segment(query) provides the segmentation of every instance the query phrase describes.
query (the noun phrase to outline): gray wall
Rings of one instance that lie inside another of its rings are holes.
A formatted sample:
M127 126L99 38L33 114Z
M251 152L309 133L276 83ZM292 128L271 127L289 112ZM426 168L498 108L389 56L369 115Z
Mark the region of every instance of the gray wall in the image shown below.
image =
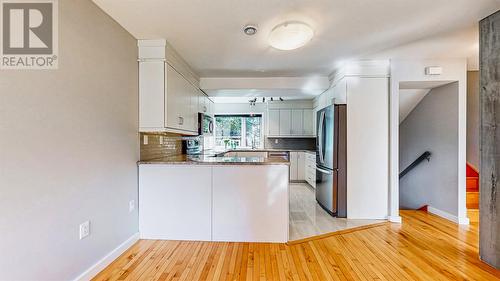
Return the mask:
M400 125L400 172L425 151L429 151L433 154L430 162L423 162L400 180L400 208L416 209L424 205L428 205L456 216L458 215L458 89L458 83L454 82L431 90Z
M496 13L480 21L480 112L481 118L480 139L481 143L480 162L480 224L479 252L482 260L499 269L500 269L500 196L499 187L500 165L500 63L500 10Z
M59 0L59 70L15 71L0 71L0 250L0 280L68 280L76 277L138 231L137 212L128 213L128 201L133 199L137 200L137 175L136 162L139 158L137 77L136 40L89 0ZM87 220L91 220L91 236L79 241L78 225Z
M479 120L479 71L468 71L467 74L467 157L466 155L467 161L477 169L479 169L479 129L480 125Z

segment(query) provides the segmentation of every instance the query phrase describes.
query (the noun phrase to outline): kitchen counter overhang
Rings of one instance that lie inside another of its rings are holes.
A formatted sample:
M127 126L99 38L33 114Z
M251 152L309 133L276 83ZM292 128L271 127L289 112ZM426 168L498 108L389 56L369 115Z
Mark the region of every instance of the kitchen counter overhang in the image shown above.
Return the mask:
M188 165L290 165L290 163L287 159L279 158L253 157L229 157L223 156L197 155L177 155L173 156L158 158L156 159L139 161L138 164L165 164Z
M252 159L259 162L247 161L246 157L235 157L228 162L221 162L221 158L208 162L198 162L181 158L179 164L170 159L165 163L160 160L146 164L138 165L139 175L139 229L141 239L148 239L249 242L288 242L289 214L289 163L285 160L274 160Z

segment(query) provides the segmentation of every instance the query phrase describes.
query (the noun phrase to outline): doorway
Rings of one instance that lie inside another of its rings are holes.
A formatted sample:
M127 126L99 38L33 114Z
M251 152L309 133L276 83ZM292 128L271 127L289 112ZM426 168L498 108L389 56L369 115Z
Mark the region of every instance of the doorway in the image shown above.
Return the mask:
M458 222L460 201L459 148L459 100L458 81L400 81L399 86L399 202L401 209L422 209L453 221Z

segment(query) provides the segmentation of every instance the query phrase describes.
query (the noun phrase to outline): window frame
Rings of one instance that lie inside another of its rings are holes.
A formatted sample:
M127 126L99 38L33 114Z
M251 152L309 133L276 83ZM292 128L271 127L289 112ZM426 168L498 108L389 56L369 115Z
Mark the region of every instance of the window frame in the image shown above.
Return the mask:
M219 116L234 116L243 118L246 117L259 117L259 115L261 119L260 130L260 146L256 147L256 149L263 149L264 147L264 142L265 138L264 133L265 132L264 128L265 124L264 113L261 113L253 112L251 113L218 113L214 114L214 146L217 148L226 148L223 146L218 146L217 143L217 134L216 136L217 129L217 125L216 118ZM243 147L241 145L236 147L238 148L245 149L251 149L251 145L250 147L245 146ZM245 128L244 130L242 128L242 137L243 135L243 130L245 133L244 139L245 138L246 140L246 125L245 123ZM243 123L247 122L241 122L243 127Z

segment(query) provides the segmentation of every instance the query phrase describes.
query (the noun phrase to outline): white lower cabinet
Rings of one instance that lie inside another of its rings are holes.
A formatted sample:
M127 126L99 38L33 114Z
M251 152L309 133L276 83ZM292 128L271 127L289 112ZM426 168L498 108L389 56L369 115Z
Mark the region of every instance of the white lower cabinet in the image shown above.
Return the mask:
M211 210L212 206L211 195L211 187L212 172L210 166L183 165L139 165L139 227L141 239L195 240L211 241Z
M315 152L308 152L306 153L305 154L305 164L304 162L305 178L306 182L310 184L313 188L316 188L316 157Z
M298 153L296 152L291 152L289 153L290 169L290 181L297 181L298 179Z
M213 166L213 173L213 241L223 241L270 242L283 242L288 240L288 165L257 165L244 167L238 166Z
M306 179L305 175L305 153L303 152L290 152L289 157L290 157L289 162L290 160L290 181L303 181Z
M139 169L139 231L142 239L254 242L278 242L283 243L288 241L289 213L288 180L289 176L288 165L181 165L159 164L140 164Z

